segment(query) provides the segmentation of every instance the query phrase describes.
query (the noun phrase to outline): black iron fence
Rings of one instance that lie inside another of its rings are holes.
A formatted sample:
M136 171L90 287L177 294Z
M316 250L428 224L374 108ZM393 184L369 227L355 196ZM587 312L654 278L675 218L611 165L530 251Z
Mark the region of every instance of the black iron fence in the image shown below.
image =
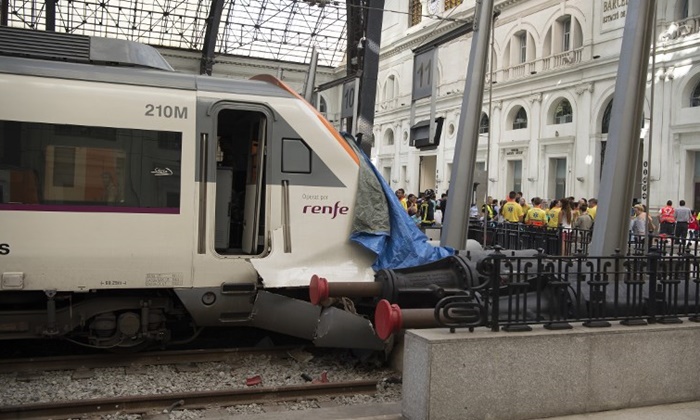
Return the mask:
M540 324L549 329L571 329L571 322L580 322L589 327L607 327L614 321L626 325L641 325L649 323L678 323L685 317L694 322L700 322L700 259L690 252L678 255L663 254L659 248L652 248L647 255L639 255L618 253L609 257L590 257L580 253L568 256L550 256L542 250L533 256L513 256L497 247L481 264L481 268L487 275L484 283L471 285L462 293L447 297L439 301L435 309L435 317L439 324L452 329L461 328L489 327L493 330L517 331L530 330L532 324Z
M593 231L563 228L534 227L518 223L488 223L485 228L482 222L472 220L469 227L469 238L477 241L487 248L498 246L504 249L514 250L531 249L543 249L546 254L566 256L577 254L587 254L593 233ZM688 252L697 254L699 245L697 237L681 238L660 234L652 234L644 236L638 236L630 233L626 251L630 255L643 255L648 246L644 243L649 242L649 248L657 248L665 255L682 255Z

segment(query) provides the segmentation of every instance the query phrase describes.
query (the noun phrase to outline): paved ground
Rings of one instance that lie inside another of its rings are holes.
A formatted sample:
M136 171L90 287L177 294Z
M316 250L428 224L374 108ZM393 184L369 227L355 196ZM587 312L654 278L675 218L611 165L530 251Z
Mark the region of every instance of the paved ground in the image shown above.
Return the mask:
M360 406L347 406L298 411L290 411L262 414L212 418L211 420L226 420L230 419L243 420L302 420L317 419L340 420L401 420L406 419L400 415L400 403L388 403L386 404L372 404ZM696 420L700 419L700 401L647 407L559 417L548 418L547 420Z
M603 412L550 418L547 420L695 420L700 419L700 401L693 402L654 406Z

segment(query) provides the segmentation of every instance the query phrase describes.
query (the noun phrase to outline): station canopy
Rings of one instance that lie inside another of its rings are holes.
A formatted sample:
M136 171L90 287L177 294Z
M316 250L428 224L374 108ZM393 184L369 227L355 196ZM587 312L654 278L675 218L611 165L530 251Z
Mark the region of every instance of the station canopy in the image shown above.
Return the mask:
M216 42L215 54L222 54L299 63L310 63L313 46L317 48L319 65L336 67L343 62L347 41L346 1L313 0L73 0L56 0L55 11L55 30L74 34L124 39L156 46L199 51L203 49L210 8L215 1L224 1ZM44 30L47 23L46 2L42 0L4 0L8 26Z

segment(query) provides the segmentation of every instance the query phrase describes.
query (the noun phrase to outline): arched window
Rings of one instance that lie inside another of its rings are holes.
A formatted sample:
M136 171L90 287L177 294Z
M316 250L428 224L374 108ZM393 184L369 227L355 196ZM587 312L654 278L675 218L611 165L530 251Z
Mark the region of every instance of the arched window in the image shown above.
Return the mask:
M482 134L489 133L489 129L490 123L488 115L486 113L482 113L479 126L479 134Z
M527 127L527 114L524 108L520 107L514 119L513 124L513 130L522 129L528 128Z
M601 133L606 135L609 131L609 127L611 115L613 101L611 99L610 101L606 107L603 116L602 120Z
M691 95L690 102L690 106L692 107L696 107L700 106L700 80L696 85Z
M384 100L387 101L392 100L394 99L396 95L395 88L396 84L396 80L394 75L391 75L387 77L384 88Z
M554 114L554 124L560 124L571 123L573 120L573 111L570 102L566 99L562 99L559 103L555 109Z
M322 96L320 96L319 107L319 112L325 117L327 117L327 103L324 97Z
M384 145L389 146L395 145L394 144L394 133L392 129L389 129L385 132L384 137Z

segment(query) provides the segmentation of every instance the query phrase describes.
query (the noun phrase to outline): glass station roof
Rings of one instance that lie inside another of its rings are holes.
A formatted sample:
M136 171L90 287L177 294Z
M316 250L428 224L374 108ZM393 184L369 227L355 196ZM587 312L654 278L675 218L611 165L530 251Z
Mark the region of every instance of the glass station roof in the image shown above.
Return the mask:
M343 62L346 47L347 25L345 0L334 1L312 0L223 0L223 10L216 43L216 53L299 63L309 63L314 45L319 53L318 64L325 66L337 66ZM84 35L124 39L159 46L202 51L211 1L197 0L56 0L55 31ZM45 30L46 22L45 0L8 0L8 26Z

